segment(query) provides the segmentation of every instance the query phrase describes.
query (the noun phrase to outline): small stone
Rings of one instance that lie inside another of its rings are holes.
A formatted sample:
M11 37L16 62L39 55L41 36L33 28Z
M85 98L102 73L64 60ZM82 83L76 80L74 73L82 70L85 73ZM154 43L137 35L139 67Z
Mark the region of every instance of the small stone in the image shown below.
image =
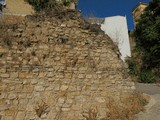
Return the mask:
M72 104L68 103L64 103L63 106L63 108L70 108Z
M62 49L58 46L55 46L55 49L53 49L57 52L60 52L61 50Z
M45 77L46 75L47 74L42 72L40 73L39 73L38 77L41 78Z
M30 83L26 80L25 80L21 83L24 85L26 85Z
M19 99L19 104L27 104L28 103L28 99L21 99L20 101Z
M0 48L0 53L5 53L9 51L6 49Z
M25 112L18 112L15 120L24 120L25 116Z
M83 106L82 104L73 104L72 109L76 111L81 110Z
M92 79L92 75L86 75L86 78L90 79L91 77Z
M62 111L67 112L65 111L70 111L70 108L62 108Z
M39 68L35 68L34 70L33 68L33 72L38 72L39 70Z
M0 99L2 99L6 98L6 94L5 93L1 93L0 95Z
M117 82L114 80L111 81L113 85L114 84Z
M66 24L61 24L61 27L66 27Z
M60 85L59 84L55 84L54 89L55 91L59 91L60 89Z
M131 89L134 90L136 89L135 86L132 86Z
M79 96L75 97L75 100L78 102L85 102L86 100L87 99L83 96Z
M38 79L32 79L31 82L32 85L34 85L38 83L37 80Z
M10 94L9 93L8 98L12 100L16 98L16 95L14 94Z
M11 78L18 78L18 72L12 72L10 75Z
M46 88L46 91L50 91L54 89L54 86L50 86Z
M69 91L73 91L72 92L77 90L76 86L70 86L69 89Z
M63 97L62 97L58 99L58 103L63 104L65 102L65 98Z
M47 77L53 77L54 76L53 72L49 72L47 75Z
M60 60L60 57L55 57L54 60L56 60L56 61Z
M68 86L64 85L62 85L60 89L62 91L64 91L68 89Z
M14 117L12 116L6 116L5 115L4 120L14 120ZM3 119L2 118L2 120L3 120Z
M47 120L55 120L57 115L57 113L55 112L49 112L47 118Z
M71 79L72 78L72 74L70 73L66 73L65 76L65 78Z
M44 91L44 87L42 86L35 86L35 91Z
M8 78L9 76L9 74L5 73L0 75L2 76L0 77L4 78Z
M41 115L41 118L44 119L47 117L47 113L45 113Z
M78 78L83 79L84 78L84 74L80 74L79 73Z
M96 97L95 100L100 103L101 103L105 102L105 98L103 97Z
M8 109L9 108L8 105L0 105L0 111L3 111Z
M68 103L72 104L73 102L73 100L72 99L68 99L67 98L66 103Z
M128 68L128 64L126 63L125 62L124 66L127 70Z
M79 68L79 71L86 71L87 69L87 67L83 67Z
M27 114L25 118L25 120L35 120L35 115L33 114Z

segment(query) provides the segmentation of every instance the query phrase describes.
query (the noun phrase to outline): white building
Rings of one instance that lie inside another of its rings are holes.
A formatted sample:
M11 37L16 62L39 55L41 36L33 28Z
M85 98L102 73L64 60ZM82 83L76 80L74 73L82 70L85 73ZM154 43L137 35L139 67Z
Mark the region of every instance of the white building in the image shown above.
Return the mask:
M130 57L131 55L130 45L129 40L128 30L126 17L124 16L115 16L111 17L106 17L103 24L101 24L101 29L112 39L115 44L117 44L118 47L121 54L121 59L124 61L126 57Z

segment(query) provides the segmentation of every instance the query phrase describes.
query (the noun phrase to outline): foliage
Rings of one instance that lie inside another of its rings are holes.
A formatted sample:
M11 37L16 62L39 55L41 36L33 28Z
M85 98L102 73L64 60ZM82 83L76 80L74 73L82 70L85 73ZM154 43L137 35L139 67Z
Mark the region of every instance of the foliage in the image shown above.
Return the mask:
M69 4L73 2L74 3L77 5L78 4L78 0L62 0L62 2L64 6L68 6Z
M56 3L56 0L26 0L26 2L27 2L31 5L32 5L35 10L38 11L42 10L46 8L51 8L55 7Z
M69 6L70 4L70 3L74 2L77 6L78 0L61 0L61 2L57 2L57 0L24 0L27 2L31 5L33 6L33 7L36 11L40 11L46 9L55 9L56 8L58 4L64 6Z
M159 68L160 66L160 0L152 0L149 4L149 5L146 9L144 13L143 15L142 13L140 20L139 18L138 23L136 26L135 32L134 32L136 39L137 48L139 48L139 51L142 52L142 51L144 52L143 61L143 66L142 64L143 69L150 70L154 68Z
M145 72L141 72L139 75L139 82L146 83L154 83L155 81L155 79L152 73L148 71L143 71Z
M129 74L132 75L137 75L138 73L138 69L136 63L136 61L132 58L128 59L126 62L128 63L129 69Z
M1 3L0 6L0 11L2 11L3 7Z

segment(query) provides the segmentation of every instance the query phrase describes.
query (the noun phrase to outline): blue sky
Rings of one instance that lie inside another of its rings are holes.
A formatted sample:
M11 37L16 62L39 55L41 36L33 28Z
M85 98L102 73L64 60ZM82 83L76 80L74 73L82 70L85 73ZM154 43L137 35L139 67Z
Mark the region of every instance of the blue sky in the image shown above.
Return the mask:
M82 11L83 16L91 16L102 17L106 17L118 15L126 16L127 17L127 21L129 30L133 29L134 28L133 24L133 20L131 12L134 7L140 2L144 2L148 3L152 0L79 0L78 7L78 9Z

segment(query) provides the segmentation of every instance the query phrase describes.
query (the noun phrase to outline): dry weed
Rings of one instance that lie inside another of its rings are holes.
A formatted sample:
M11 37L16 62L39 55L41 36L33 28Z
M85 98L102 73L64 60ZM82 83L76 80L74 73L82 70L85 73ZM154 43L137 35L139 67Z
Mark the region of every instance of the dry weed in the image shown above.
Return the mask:
M106 113L107 116L106 117L102 119L98 119L98 111L94 110L95 109L90 109L86 116L83 115L83 117L87 120L134 120L134 115L140 112L141 111L143 111L143 106L147 104L147 100L144 98L142 94L138 93L135 93L133 94L128 97L124 98L122 102L120 103L117 102L112 99L110 99L106 107L107 107L108 111Z
M132 120L134 119L134 115L139 112L143 110L143 106L147 103L147 100L141 95L143 94L137 93L133 93L135 94L128 96L130 97L126 97L125 100L124 98L121 104L119 104L115 102L112 99L112 103L111 100L107 105L108 110L109 108L109 112L107 112L107 116L108 120Z

